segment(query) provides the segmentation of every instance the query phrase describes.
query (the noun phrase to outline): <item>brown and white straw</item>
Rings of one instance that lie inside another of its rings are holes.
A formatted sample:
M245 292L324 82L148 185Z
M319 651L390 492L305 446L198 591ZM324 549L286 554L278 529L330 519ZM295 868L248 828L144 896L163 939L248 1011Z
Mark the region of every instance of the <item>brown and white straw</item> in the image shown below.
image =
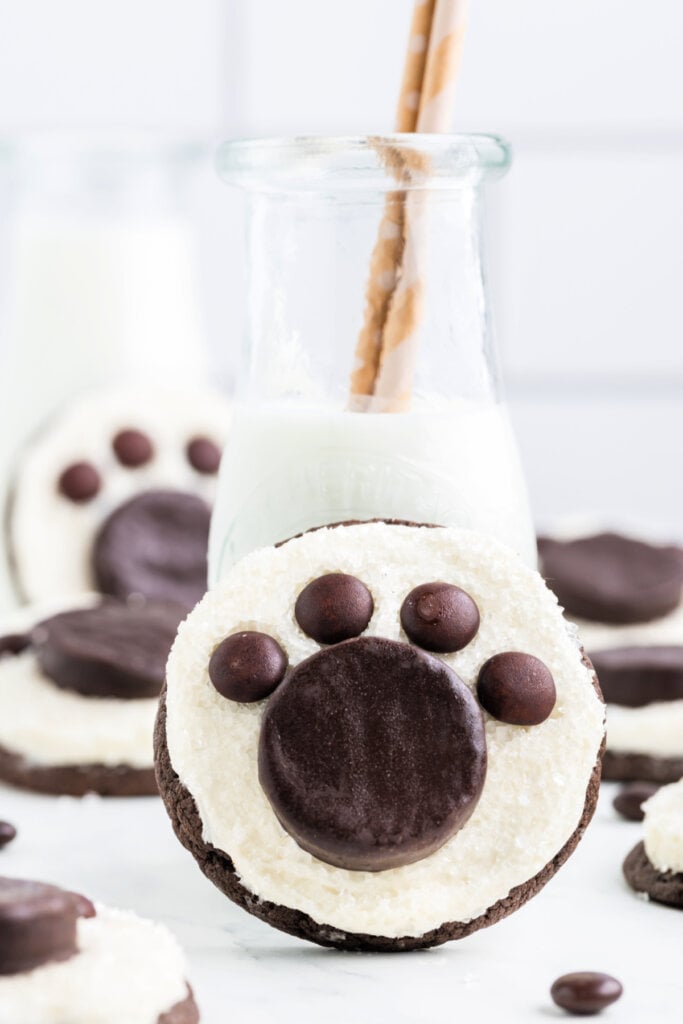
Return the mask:
M400 189L388 192L377 241L372 254L363 325L357 342L355 363L351 378L350 409L370 411L401 411L409 406L416 353L417 332L421 321L424 295L426 215L425 195ZM397 112L398 131L446 132L450 129L454 102L454 87L460 67L467 16L467 0L416 0ZM414 171L404 153L395 151L383 156L400 183L412 183Z

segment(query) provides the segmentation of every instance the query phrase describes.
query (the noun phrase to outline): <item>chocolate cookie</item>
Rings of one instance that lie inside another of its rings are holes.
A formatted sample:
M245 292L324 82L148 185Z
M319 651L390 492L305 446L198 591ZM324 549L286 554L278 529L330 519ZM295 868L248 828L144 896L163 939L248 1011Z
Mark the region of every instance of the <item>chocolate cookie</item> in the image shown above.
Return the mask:
M8 547L17 589L26 601L53 601L96 589L123 599L133 596L178 603L188 611L206 590L206 552L210 509L215 493L217 470L230 416L224 402L209 391L171 391L152 387L145 389L111 389L89 392L53 419L18 458L7 511Z
M199 1024L200 1018L199 1010L195 1001L192 990L188 985L188 994L186 998L180 1002L176 1003L171 1009L161 1015L158 1020L158 1024Z
M683 550L674 546L658 546L618 534L608 532L566 541L539 536L538 545L542 573L570 617L575 616L597 622L621 624L647 622L661 617L675 609L680 602L683 590Z
M105 1024L116 1024L153 1021L157 1024L197 1024L200 1015L185 977L185 962L181 949L166 928L128 913L94 905L86 897L42 883L4 878L0 880L0 1004L3 1019L16 1024L37 1024L37 1007L41 1024L97 1020Z
M161 699L154 743L159 784L176 833L207 875L231 899L275 927L318 943L350 949L411 950L462 937L507 915L536 893L563 863L582 835L597 802L604 712L594 678L541 579L493 542L465 531L372 523L317 531L246 557L200 604L181 629L167 668L167 690ZM495 654L514 654L503 682L514 690L533 677L520 669L519 654L535 658L552 679L561 716L550 707L537 725L506 725L477 703L477 679L482 668ZM210 666L214 653L247 622L256 634L270 638L284 654L289 669L275 685L268 658L262 687L252 658L246 699L214 681ZM399 611L411 592L435 579L463 593L479 611L469 641L461 642L460 613L449 600L434 602L426 619L436 635L445 636L452 652L436 655L416 646L401 625ZM361 583L325 591L320 621L348 624L359 635L331 644L318 629L318 609L309 606L305 618L294 614L298 599L314 582L336 572ZM555 757L572 764L571 782L555 794L555 780L533 765L548 741ZM511 840L522 829L534 862ZM365 590L371 596L361 617L357 600ZM510 791L515 770L525 782ZM515 592L515 615L510 617L509 593Z
M641 806L644 814L644 841L636 846L627 857L623 866L624 874L629 884L635 891L645 893L650 899L683 910L683 778L675 783L663 786Z
M673 907L683 909L683 873L661 872L652 864L647 855L644 843L640 841L628 855L623 864L623 873L630 887L637 892L646 894L652 901Z
M152 735L158 695L164 678L165 662L176 632L179 611L174 606L150 604L135 608L110 601L69 609L28 628L37 613L26 610L20 614L26 624L26 640L0 658L0 778L13 785L46 793L79 796L91 791L106 796L153 795L156 791L152 760Z

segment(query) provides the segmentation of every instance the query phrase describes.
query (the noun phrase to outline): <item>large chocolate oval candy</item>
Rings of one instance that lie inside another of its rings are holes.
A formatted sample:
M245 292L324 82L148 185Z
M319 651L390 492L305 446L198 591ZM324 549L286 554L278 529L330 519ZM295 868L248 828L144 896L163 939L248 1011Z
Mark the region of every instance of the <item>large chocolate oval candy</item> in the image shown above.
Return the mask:
M607 623L624 624L654 620L673 610L681 600L683 585L683 550L674 546L658 546L614 533L603 533L568 541L540 537L538 543L542 573L568 614L589 620Z
M83 898L53 886L37 882L6 878L0 878L0 975L13 974L31 970L43 964L67 959L77 953L76 936L77 919L82 916L91 916L89 908L93 905Z
M297 666L270 699L263 718L259 749L259 779L279 821L301 847L324 862L352 870L378 871L417 862L442 846L469 818L483 789L486 767L486 746L482 713L470 691L445 663L407 644L377 637L360 637L319 652Z
M103 524L95 540L93 563L98 588L104 593L125 600L132 596L141 596L153 600L173 602L187 610L191 609L203 595L207 586L207 552L210 515L209 505L198 496L177 491L149 491L134 497L116 509Z
M177 630L179 613L176 607L150 604L133 608L110 600L94 608L72 610L58 614L38 624L33 630L33 645L42 671L60 687L93 697L114 697L124 699L151 698L159 695L163 683L166 661Z

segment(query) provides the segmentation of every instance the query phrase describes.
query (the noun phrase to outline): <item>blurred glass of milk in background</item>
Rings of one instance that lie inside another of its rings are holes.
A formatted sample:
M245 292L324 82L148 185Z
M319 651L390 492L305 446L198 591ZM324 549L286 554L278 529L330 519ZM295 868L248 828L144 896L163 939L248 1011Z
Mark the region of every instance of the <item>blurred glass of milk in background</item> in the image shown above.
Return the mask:
M27 438L61 405L81 391L100 384L148 381L152 384L201 383L208 375L203 323L196 285L192 234L186 207L187 186L204 153L202 145L183 139L144 135L109 134L105 136L46 132L21 135L0 142L0 484L4 504L9 476ZM7 580L3 579L4 600L7 596Z

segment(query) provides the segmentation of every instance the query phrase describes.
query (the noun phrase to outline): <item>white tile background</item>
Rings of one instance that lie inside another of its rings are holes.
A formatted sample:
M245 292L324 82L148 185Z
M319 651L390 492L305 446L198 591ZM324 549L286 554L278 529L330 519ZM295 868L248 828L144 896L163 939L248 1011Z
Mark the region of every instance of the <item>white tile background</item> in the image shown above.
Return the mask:
M537 514L541 521L579 509L621 519L640 519L665 532L683 533L683 38L683 6L675 0L578 0L562 5L542 0L473 0L456 122L463 129L498 130L512 139L517 154L513 172L491 195L490 224L498 331L509 394ZM59 0L0 0L0 131L29 124L76 125L156 125L202 132L215 139L238 133L381 130L390 127L412 0L349 0L335 4L318 0ZM239 305L240 232L232 201L207 170L197 194L197 217L204 244L206 285L213 336L233 343Z

